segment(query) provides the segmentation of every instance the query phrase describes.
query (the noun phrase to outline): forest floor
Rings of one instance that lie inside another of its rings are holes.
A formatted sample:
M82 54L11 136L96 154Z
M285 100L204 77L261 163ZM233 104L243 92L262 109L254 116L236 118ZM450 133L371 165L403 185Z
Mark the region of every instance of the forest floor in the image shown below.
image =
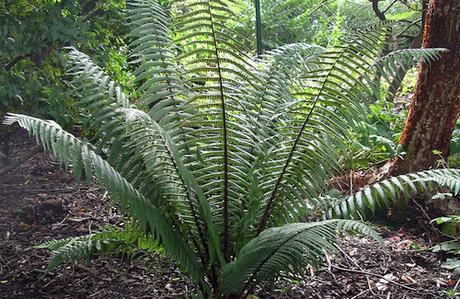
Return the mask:
M141 264L132 264L113 257L104 259L96 258L88 264L73 265L61 265L46 276L42 277L50 259L50 252L33 247L46 241L85 234L105 224L122 225L123 220L114 208L110 206L108 197L97 187L78 186L70 171L60 170L59 163L52 161L49 155L41 152L22 164L10 173L0 174L0 298L183 298L194 289L178 269L166 266L148 269ZM281 280L271 289L256 290L256 298L357 298L447 298L441 292L453 289L457 279L447 270L440 267L442 257L430 251L415 251L414 247L427 248L437 244L430 237L428 221L421 219L417 229L407 230L403 227L394 232L381 225L375 227L384 240L389 255L373 240L359 236L347 236L339 240L340 249L336 255L328 255L319 271L306 266L305 271L310 275L305 279ZM35 140L27 138L26 134L16 134L14 141L13 158L35 146Z

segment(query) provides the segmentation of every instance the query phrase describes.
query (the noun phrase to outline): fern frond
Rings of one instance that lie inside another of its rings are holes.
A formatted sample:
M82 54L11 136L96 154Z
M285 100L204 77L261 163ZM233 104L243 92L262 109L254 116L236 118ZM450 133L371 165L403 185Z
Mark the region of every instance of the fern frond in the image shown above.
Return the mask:
M102 108L113 104L119 107L129 108L132 105L128 97L116 83L98 66L93 62L89 56L72 47L69 47L66 56L68 60L68 74L74 76L76 79L71 83L76 86L77 94L81 97L80 105L88 111L97 112ZM93 120L100 124L105 119L101 113L93 116Z
M136 77L134 83L138 82L142 83L140 87L136 92L141 94L140 100L142 104L149 107L151 116L157 121L161 121L168 115L174 115L177 111L177 107L183 100L180 95L184 90L181 79L179 75L179 68L176 64L176 60L174 52L176 48L170 37L170 18L159 3L151 1L131 1L127 3L130 23L133 29L129 36L137 38L130 46L133 50L131 57L131 63L139 66L132 75ZM169 117L168 122L173 121Z
M99 231L85 236L73 237L57 240L51 240L34 247L39 248L52 250L51 260L44 274L44 276L62 263L74 263L78 265L81 262L88 263L93 257L96 252L102 256L106 256L115 251L117 257L122 258L126 257L129 261L136 260L145 259L145 263L151 264L155 262L155 255L162 250L157 242L148 235L146 235L134 226L128 224L123 228L108 225Z
M145 234L134 224L125 223L124 227L111 226L107 224L105 227L99 227L99 232L92 237L96 241L100 241L101 246L98 247L98 251L100 255L105 257L114 252L117 258L125 258L130 261L134 260L138 261L142 259L144 260L144 265L151 265L157 261L157 254L164 252L164 249L153 236L149 234Z
M318 266L324 253L335 250L334 244L337 232L344 233L350 231L358 231L375 239L383 246L383 242L379 235L369 227L362 223L348 220L328 220L322 222L287 224L281 227L267 229L241 249L235 261L224 266L222 273L222 289L224 294L237 294L244 295L243 292L257 286L265 280L273 283L275 279L281 276L287 276L291 273L303 273L304 262Z
M197 260L196 254L191 250L187 243L180 234L178 234L165 215L127 181L121 174L102 158L93 151L89 146L63 130L55 123L51 121L46 121L23 115L15 114L8 114L5 120L5 124L17 123L28 130L39 139L43 140L45 149L51 149L57 152L64 157L64 162L74 165L77 163L81 163L87 175L93 173L101 184L106 187L111 194L112 200L119 200L124 211L129 210L138 222L140 229L146 233L152 233L157 239L191 276L197 282L206 286L206 284L203 280L204 274Z
M390 53L384 57L380 58L375 62L375 66L379 72L387 81L387 82L391 82L391 79L399 76L398 68L401 68L406 71L421 62L429 63L440 58L442 52L448 51L447 49L439 48L432 48L428 49L408 49L395 51Z
M84 242L89 240L93 238L95 234L91 234L89 235L66 238L67 239L52 240L48 241L36 246L34 246L34 248L38 248L52 250L54 251L62 247L75 242Z
M177 229L185 228L189 231L184 231L183 236L193 232L190 236L199 253L206 252L207 257L203 256L202 260L210 260L210 263L214 262L214 258L223 258L220 251L218 234L212 222L211 211L209 204L201 188L182 162L177 146L164 129L150 118L150 116L139 110L131 109L120 109L119 111L126 115L126 124L130 130L131 148L136 150L141 158L142 168L155 170L142 177L143 182L139 189L142 193L151 198L155 205L165 212L164 214L171 215L172 220L176 222ZM161 199L161 202L155 201Z
M344 145L348 135L344 130L353 130L355 122L362 118L366 111L365 96L370 92L366 81L362 79L363 74L373 75L371 63L385 37L385 28L376 26L370 28L359 35L350 37L346 44L315 56L312 62L318 66L302 76L302 86L299 86L299 91L293 92L294 99L282 106L277 115L284 115L283 120L289 123L290 131L292 135L288 137L280 136L271 140L277 143L272 144L277 155L277 169L272 169L278 178L273 188L267 189L265 208L259 227L258 233L262 232L270 218L273 219L271 209L286 211L283 221L288 222L291 217L288 206L292 206L297 211L308 209L303 198L290 190L312 190L312 193L306 192L307 198L315 198L317 193L324 194L325 190L309 188L305 186L322 186L318 182L327 180L329 175L338 170L338 150L345 149ZM325 136L333 136L333 143L323 142ZM286 194L290 194L293 200L284 201ZM283 140L282 146L279 145L279 139ZM355 59L356 55L360 56L359 60ZM271 160L266 161L271 164Z
M245 39L229 28L225 22L236 17L228 5L222 1L187 1L177 2L176 10L185 12L177 15L172 23L176 37L174 41L182 55L178 56L178 62L185 67L180 76L193 84L185 86L188 100L179 108L179 113L185 117L176 131L174 140L182 147L181 154L190 158L185 165L192 170L192 174L201 185L213 212L221 217L220 221L214 220L223 231L221 239L224 255L227 260L233 254L229 248L233 238L230 230L234 208L231 204L245 188L248 177L234 174L234 169L241 174L247 173L248 166L240 157L250 156L249 150L244 144L254 144L254 135L247 133L253 131L249 116L248 101L245 96L251 93L249 87L261 79L254 75L254 63L247 56L248 50L239 41ZM196 156L208 157L204 165L196 163ZM210 168L206 165L217 160L221 161ZM200 86L195 85L193 78L200 78ZM200 133L200 139L194 139L194 135ZM239 214L242 210L234 212Z
M80 261L87 263L91 260L92 256L99 246L99 242L96 242L93 240L94 234L91 235L67 238L67 239L56 240L52 240L44 243L34 247L37 248L42 248L52 250L53 252L50 263L45 271L44 276L45 276L51 271L58 266L63 263L74 263L79 264Z
M394 177L374 184L359 191L355 194L340 200L340 203L336 204L329 209L325 215L325 218L351 218L356 219L367 218L369 211L372 215L377 208L384 207L388 208L390 203L403 199L407 200L410 195L416 195L420 192L428 192L436 190L436 186L441 187L446 187L456 195L460 193L460 171L457 169L438 169L436 170L430 170Z

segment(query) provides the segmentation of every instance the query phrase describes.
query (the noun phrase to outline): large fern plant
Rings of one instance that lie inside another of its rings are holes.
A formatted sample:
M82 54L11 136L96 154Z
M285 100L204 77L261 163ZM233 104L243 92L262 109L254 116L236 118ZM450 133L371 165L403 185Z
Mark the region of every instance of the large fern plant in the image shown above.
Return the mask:
M350 134L365 118L368 101L378 95L379 89L374 78L378 71L386 78L397 73L397 65L411 65L419 60L435 58L439 50L417 50L393 53L377 60L388 24L380 24L343 40L342 45L331 50L303 44L288 45L255 59L250 49L245 49L246 39L226 26L228 19L235 18L231 9L221 0L176 1L167 12L158 2L138 0L128 4L132 32L131 61L138 69L132 74L139 88L133 95L125 94L89 57L75 49L69 49L70 72L75 78L73 85L80 98L81 112L93 136L88 142L78 139L53 122L11 113L6 120L7 125L16 122L28 130L66 166L72 166L76 179L95 177L110 192L112 200L119 203L123 213L132 220L128 227L105 229L90 236L50 242L43 246L55 251L49 270L63 261L76 261L89 258L95 251L107 253L114 249L134 255L163 251L170 255L199 288L199 293L207 297L245 298L255 287L289 273L303 273L304 261L317 265L324 250L333 250L336 233L357 230L381 240L369 227L352 220L328 220L306 223L306 216L328 211L333 205L324 200L330 176L340 172L339 157L346 148ZM344 209L334 209L331 214L349 213Z

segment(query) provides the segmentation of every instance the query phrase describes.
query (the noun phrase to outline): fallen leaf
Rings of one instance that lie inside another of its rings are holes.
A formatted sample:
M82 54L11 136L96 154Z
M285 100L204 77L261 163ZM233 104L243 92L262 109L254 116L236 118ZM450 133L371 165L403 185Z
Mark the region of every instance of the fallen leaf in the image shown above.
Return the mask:
M396 278L393 274L394 273L389 273L385 275L384 274L383 278L379 279L379 280L376 284L376 288L380 291L384 291L388 289L388 285L389 281L394 281L395 277Z
M66 218L66 221L75 222L80 222L90 219L88 218L81 218L70 217Z
M416 281L416 280L409 276L405 274L404 273L401 277L401 281L405 282L405 283L413 285L414 287L418 288L420 287Z

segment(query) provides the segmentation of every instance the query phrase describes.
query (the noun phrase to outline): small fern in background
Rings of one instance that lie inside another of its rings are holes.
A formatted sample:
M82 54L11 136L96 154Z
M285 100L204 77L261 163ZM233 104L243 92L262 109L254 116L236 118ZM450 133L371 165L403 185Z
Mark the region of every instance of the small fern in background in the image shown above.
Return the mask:
M313 215L320 211L332 216L356 217L359 211L375 206L377 194L384 201L402 181L412 186L414 177L401 178L364 191L336 206L326 198L328 178L341 171L340 158L347 149L352 131L356 132L368 113L367 103L380 91L374 79L378 71L386 78L397 73L396 64L413 65L421 59L429 60L438 56L440 50L430 49L392 54L376 61L385 37L387 21L345 39L334 49L299 44L287 45L254 60L245 38L227 26L227 20L238 20L223 0L176 1L168 12L156 2L139 0L128 3L129 23L132 28L131 62L138 68L133 74L140 87L135 93L139 98L126 94L86 55L75 49L68 49L69 73L76 78L72 83L81 100L80 105L86 129L95 132L89 141L80 140L53 122L11 113L4 123L17 123L28 130L66 166L71 166L78 181L85 176L89 183L92 175L109 191L112 200L120 204L121 212L133 223L133 227L104 229L89 236L49 242L41 246L55 251L48 272L61 262L87 261L96 250L104 255L113 250L132 258L139 254L166 252L197 285L197 293L204 297L245 298L257 287L292 273L302 274L304 261L317 266L325 249L331 251L337 234L353 230L370 235L381 243L379 236L367 226L354 220L327 220L302 224L308 214ZM384 185L389 191L381 191Z
M52 240L34 247L37 248L43 248L54 251L46 273L63 263L72 263L89 262L95 252L98 252L101 256L106 257L115 251L116 257L125 258L129 261L143 261L144 265L151 266L158 263L156 253L159 253L157 241L152 236L141 231L134 225L127 223L123 228L107 225L99 228L99 231L85 236L73 237L57 240Z

